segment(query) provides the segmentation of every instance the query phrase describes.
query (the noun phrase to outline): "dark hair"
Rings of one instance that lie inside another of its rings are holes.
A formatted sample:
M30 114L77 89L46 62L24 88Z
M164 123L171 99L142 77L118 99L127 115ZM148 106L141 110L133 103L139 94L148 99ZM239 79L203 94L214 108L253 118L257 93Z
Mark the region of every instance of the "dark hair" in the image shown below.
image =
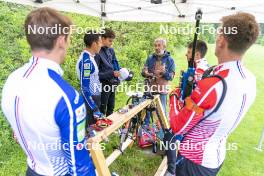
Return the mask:
M42 49L51 50L55 47L54 46L56 40L59 36L64 35L66 40L71 31L70 32L70 27L72 24L71 20L66 16L62 14L51 8L45 7L41 8L39 8L30 12L27 16L25 21L24 26L25 31L27 40L31 48L31 50ZM34 28L40 28L45 29L45 32L40 34L38 31L34 32L35 31L30 31ZM52 33L50 29L52 26L55 30L56 28L57 33Z
M109 38L113 39L117 36L115 36L115 32L111 29L110 28L106 28L101 31L105 31L104 32L101 36L104 38Z
M84 42L86 46L87 47L91 47L93 43L94 42L98 42L98 39L99 41L101 35L94 31L90 30L91 31L87 31L84 36Z
M205 57L206 54L208 49L207 45L204 41L200 40L197 40L196 47L195 51L196 49L196 53L197 51L200 52L202 58ZM193 42L191 42L188 44L188 48L192 49L193 47Z
M228 34L223 32L223 35L228 42L228 49L232 51L237 53L242 54L255 42L259 34L259 26L255 19L255 17L248 13L240 12L233 15L226 16L221 19L222 23L222 30L224 30L230 28L236 28L237 34L231 33Z

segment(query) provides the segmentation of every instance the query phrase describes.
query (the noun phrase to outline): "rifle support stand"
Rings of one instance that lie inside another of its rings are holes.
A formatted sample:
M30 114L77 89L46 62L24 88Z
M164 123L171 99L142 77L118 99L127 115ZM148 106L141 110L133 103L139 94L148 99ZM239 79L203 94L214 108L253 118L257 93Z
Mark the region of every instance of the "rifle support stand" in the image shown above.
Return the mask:
M117 112L115 112L111 115L107 117L113 121L112 125L99 132L93 137L88 140L87 145L89 150L92 157L93 162L96 168L97 175L100 176L111 176L111 173L108 167L123 153L118 149L115 150L106 158L105 159L102 149L100 142L101 142L106 138L113 133L125 123L131 119L137 114L139 113L149 105L154 102L157 106L157 109L160 115L160 117L165 128L169 128L169 124L162 107L162 105L160 101L159 95L155 95L153 99L148 99L136 106L131 109L129 109L127 113L121 114ZM163 160L156 173L155 176L163 176L167 168L167 159L168 158L164 157ZM134 141L133 139L127 138L125 142L123 143L121 151L122 150L123 151L131 145Z

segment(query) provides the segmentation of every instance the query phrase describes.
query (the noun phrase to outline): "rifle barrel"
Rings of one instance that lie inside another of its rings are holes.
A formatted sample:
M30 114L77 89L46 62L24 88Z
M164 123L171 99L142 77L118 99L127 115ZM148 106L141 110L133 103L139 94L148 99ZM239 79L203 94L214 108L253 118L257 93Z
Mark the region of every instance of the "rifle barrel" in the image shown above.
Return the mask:
M192 56L190 62L188 63L188 67L194 68L194 60L196 47L198 35L199 33L199 29L200 21L202 17L202 12L199 8L198 11L197 10L195 18L196 20L195 31L193 44L192 49Z

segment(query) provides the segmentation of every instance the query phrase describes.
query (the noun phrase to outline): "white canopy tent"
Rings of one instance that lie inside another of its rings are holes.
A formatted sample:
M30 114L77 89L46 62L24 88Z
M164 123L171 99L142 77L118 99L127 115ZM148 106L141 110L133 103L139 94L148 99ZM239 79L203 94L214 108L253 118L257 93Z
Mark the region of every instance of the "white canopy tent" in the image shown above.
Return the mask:
M207 23L218 23L222 16L224 16L235 13L239 11L247 12L255 15L259 23L264 23L264 1L260 0L163 0L161 4L150 3L153 1L160 1L162 0L43 0L43 3L37 3L32 0L3 0L10 2L27 5L38 7L51 7L61 11L71 12L99 17L100 17L104 20L123 21L152 22L193 22L195 14L198 8L201 8L203 12L203 17L202 22Z

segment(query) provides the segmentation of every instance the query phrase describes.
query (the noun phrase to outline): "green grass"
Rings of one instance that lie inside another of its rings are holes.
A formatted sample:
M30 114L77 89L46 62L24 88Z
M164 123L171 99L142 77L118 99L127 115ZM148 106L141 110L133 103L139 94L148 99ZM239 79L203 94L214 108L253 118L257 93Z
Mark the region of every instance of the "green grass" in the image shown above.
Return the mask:
M244 58L245 65L257 76L257 96L254 104L234 133L231 134L228 143L237 145L237 150L231 150L227 151L226 159L218 176L244 176L248 175L253 176L260 176L264 175L264 152L259 152L254 149L258 142L264 123L262 107L264 107L264 79L263 72L264 64L263 60L264 56L264 46L254 45L247 53ZM31 8L22 6L15 6L11 4L0 2L1 11L0 16L0 91L2 88L3 84L9 73L26 62L30 55L29 48L24 37L22 26L25 16ZM117 55L121 63L137 71L136 80L141 80L139 70L140 70L144 60L151 50L152 39L158 36L158 25L148 23L146 24L126 23L114 22L109 24L119 32L124 32L125 35L118 34L115 44L117 51ZM1 111L0 112L0 176L24 175L26 168L26 157L18 144L16 144L12 138L12 132ZM147 155L137 147L135 146L130 149L126 150L124 154L117 159L110 167L111 170L116 172L123 176L152 176L158 167L161 160L161 156ZM75 64L79 54L82 49L79 45L82 41L81 36L74 35L72 38L72 45L69 50L66 63L63 66L65 73L65 78L78 89L78 83L75 73ZM177 70L176 77L173 82L174 86L178 82L180 70L186 69L185 48L179 47L186 42L188 37L168 36L170 38L169 43L169 50L172 54L177 66ZM83 26L99 26L99 20L95 18L74 14L69 14L78 25ZM107 149L104 154L108 155L118 144L118 136L111 136L111 142L107 144ZM118 93L116 99L116 110L124 105L127 98L125 93ZM212 65L217 63L214 53L214 45L210 45L207 57Z

